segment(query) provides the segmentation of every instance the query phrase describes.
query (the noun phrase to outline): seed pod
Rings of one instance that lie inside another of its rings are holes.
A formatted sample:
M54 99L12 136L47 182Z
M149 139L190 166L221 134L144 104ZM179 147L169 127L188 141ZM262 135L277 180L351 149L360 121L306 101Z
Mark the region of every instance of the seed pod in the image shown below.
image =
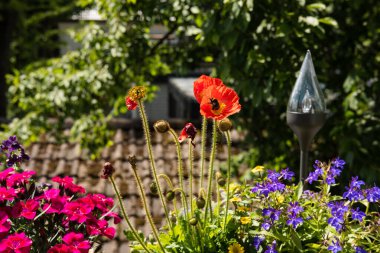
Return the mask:
M227 118L220 120L218 126L219 130L223 132L229 131L232 127L232 122Z
M222 187L226 184L226 179L223 177L219 177L221 178L218 178L217 182L219 186L223 186Z
M200 209L204 208L205 204L205 199L201 196L199 196L196 200L196 204L199 209Z
M163 120L161 120L157 121L154 125L154 129L159 133L165 133L169 131L170 127L169 123L167 121Z
M197 225L198 221L199 220L195 217L191 218L189 221L190 225L194 226Z
M166 198L168 201L172 201L174 199L175 195L173 191L169 190L166 194Z
M149 187L150 187L150 191L153 195L157 195L158 194L158 190L156 182L152 182Z

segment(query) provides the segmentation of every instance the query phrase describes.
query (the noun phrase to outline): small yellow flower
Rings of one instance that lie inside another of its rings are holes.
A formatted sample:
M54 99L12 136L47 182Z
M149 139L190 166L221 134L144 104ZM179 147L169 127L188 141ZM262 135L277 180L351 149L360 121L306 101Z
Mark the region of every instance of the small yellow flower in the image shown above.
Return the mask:
M234 197L229 200L232 202L239 202L243 200L239 197L235 197L237 196Z
M128 93L128 97L132 100L136 102L141 99L145 97L146 93L146 88L143 86L135 86L130 89Z
M264 172L264 166L257 166L250 171L253 173L260 173Z
M240 185L235 183L231 183L230 186L230 191L228 192L233 193L236 191L240 189Z
M285 198L283 195L279 195L277 196L276 197L276 198L279 204L283 203Z
M251 218L249 217L241 217L240 222L243 224L247 224L251 223Z
M238 243L234 243L228 247L228 253L244 253L244 248Z
M245 212L250 210L250 208L246 206L238 206L237 209L238 211Z

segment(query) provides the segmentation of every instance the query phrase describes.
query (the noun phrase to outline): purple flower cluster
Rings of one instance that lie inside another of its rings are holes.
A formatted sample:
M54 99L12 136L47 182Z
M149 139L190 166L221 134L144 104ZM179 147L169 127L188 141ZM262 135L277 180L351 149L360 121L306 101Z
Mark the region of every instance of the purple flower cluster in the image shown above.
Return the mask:
M268 245L266 251L263 253L277 253L276 247L277 245L276 241L274 240L271 245Z
M355 253L367 253L367 251L360 247L356 247L355 249Z
M326 169L327 171L326 178L325 180L328 185L335 184L335 178L340 175L344 167L345 163L345 161L339 158L335 158L331 163L330 166ZM314 171L310 173L306 180L310 185L313 181L317 181L320 177L324 175L324 168L323 163L317 160L316 160L314 165L312 166L316 169Z
M288 216L287 225L294 227L292 228L297 228L297 226L303 222L303 218L299 216L301 215L300 214L304 209L300 206L298 202L290 202L289 205L288 210L287 208Z
M328 220L328 223L336 229L336 231L340 232L342 230L344 222L344 216L348 210L348 209L347 205L346 207L343 201L338 201L334 202L330 202L329 201L328 206L330 209L332 217L331 216Z
M265 239L264 237L260 236L255 236L253 239L253 245L257 251L258 251L261 244Z
M279 172L277 172L273 170L268 170L268 174L266 180L264 180L264 182L256 184L251 190L252 192L256 192L263 195L267 197L270 192L277 192L275 191L283 192L285 188L285 184L281 181L281 179L288 180L292 180L294 176L294 172L290 171L289 168L285 168L287 169L284 169Z
M359 210L359 208L355 208L357 209L351 209L351 215L352 219L357 220L361 222L366 215L365 213Z
M12 136L5 140L4 140L0 146L1 153L4 153L6 156L6 165L9 167L22 163L24 161L29 160L29 156L26 154L24 149L17 140L17 136Z
M281 213L281 211L273 208L264 208L262 212L262 214L265 218L266 217L262 225L262 228L266 229L264 230L269 230L275 221L279 220Z
M334 241L336 242L332 241L332 243L333 244L329 245L328 250L329 250L334 253L336 253L342 251L342 248L340 244L339 240Z
M365 192L366 198L369 202L374 203L372 202L376 202L380 200L380 188L376 186L375 187L366 189Z
M366 185L365 184L362 180L358 180L358 179L357 175L356 177L352 177L349 187L345 187L347 191L343 193L343 197L350 200L351 201L359 201L364 199L363 191L361 188L362 185Z

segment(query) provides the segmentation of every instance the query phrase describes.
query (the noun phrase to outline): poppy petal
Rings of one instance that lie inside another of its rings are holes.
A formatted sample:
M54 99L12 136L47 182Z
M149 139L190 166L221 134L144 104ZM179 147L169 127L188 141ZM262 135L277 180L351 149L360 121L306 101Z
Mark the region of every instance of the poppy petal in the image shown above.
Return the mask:
M218 78L214 78L204 75L203 75L198 78L198 79L194 81L193 92L194 90L194 95L199 104L200 103L201 103L204 93L204 92L208 87L213 86L225 86L222 81L222 80Z

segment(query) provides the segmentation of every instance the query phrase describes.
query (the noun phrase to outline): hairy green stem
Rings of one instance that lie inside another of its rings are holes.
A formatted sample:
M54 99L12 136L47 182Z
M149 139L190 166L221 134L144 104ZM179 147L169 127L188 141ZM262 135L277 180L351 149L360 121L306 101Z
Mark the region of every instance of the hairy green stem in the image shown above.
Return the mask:
M188 140L189 148L189 196L190 208L191 216L193 216L193 179L193 147L192 140L190 139Z
M145 212L146 212L146 216L151 226L153 234L155 238L163 252L165 252L165 250L162 244L161 243L159 236L158 231L154 223L151 215L149 206L148 206L145 194L144 188L143 188L141 180L136 171L136 169L135 165L132 165L132 170L136 180L140 193Z
M227 219L229 206L230 189L231 165L231 143L230 132L226 130L225 135L227 142L227 177L226 202L225 209L224 226L224 230L226 230Z
M204 223L205 225L207 221L208 211L208 207L210 207L210 216L212 220L212 209L211 205L212 191L213 171L215 156L216 151L217 131L217 124L216 120L214 120L213 125L213 133L212 146L209 163L208 180L207 196L206 201Z
M165 174L160 174L159 173L158 178L164 178L167 184L168 184L170 189L173 190L174 187L172 181L171 183L171 179ZM174 208L174 210L175 212L177 216L178 214L176 199L174 199L173 202Z
M201 138L201 163L200 180L200 188L204 187L203 186L204 176L205 156L206 136L207 130L207 119L204 115L202 121Z
M114 191L117 197L119 204L123 217L127 223L134 236L139 242L146 252L150 253L151 251L149 250L144 242L138 234L137 232L131 223L127 214L123 203L122 198L118 189L116 185L113 177L109 177L111 183Z
M157 186L158 193L164 210L167 221L168 224L171 229L173 229L169 216L168 210L159 182L157 175L155 162L152 150L152 146L151 142L150 131L145 111L144 106L141 100L138 100L138 104L140 115L142 122L147 145L149 158L151 166L152 173Z
M183 192L184 192L183 173L182 156L180 143L178 139L178 137L175 131L171 128L170 127L169 132L172 136L176 145L177 154L178 164L178 172L180 187ZM188 209L186 203L186 195L182 196L181 195L182 205L183 207L185 212L185 216L187 216L188 212Z

